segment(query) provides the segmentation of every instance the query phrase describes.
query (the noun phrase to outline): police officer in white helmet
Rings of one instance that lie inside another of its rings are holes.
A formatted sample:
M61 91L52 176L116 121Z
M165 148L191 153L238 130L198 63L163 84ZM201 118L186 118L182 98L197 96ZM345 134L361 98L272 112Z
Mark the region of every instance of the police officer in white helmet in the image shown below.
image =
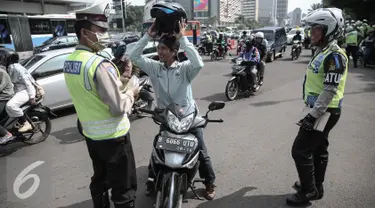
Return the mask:
M311 44L317 46L318 50L309 64L306 72L303 89L303 96L307 114L303 119L298 122L300 128L292 148L292 155L298 172L299 180L294 186L298 192L287 199L287 204L293 206L303 206L308 204L312 200L317 200L322 198L324 193L323 185L328 161L328 136L331 130L339 120L341 113L341 108L344 95L345 84L348 70L348 59L344 50L337 45L337 39L342 33L342 29L344 25L344 19L341 10L336 8L326 8L316 10L308 14L305 18L306 23L311 26ZM321 120L323 128L319 128L315 125Z

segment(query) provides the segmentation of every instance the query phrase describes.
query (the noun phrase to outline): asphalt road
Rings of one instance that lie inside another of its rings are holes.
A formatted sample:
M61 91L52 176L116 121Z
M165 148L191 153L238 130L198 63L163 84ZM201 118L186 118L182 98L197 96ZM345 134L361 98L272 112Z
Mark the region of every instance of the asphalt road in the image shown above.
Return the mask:
M217 177L217 198L210 202L191 199L184 207L219 208L262 207L266 208L286 207L284 199L295 191L290 187L298 177L290 153L293 140L299 128L294 124L302 116L300 112L302 108L301 87L304 72L310 57L310 52L306 50L299 60L291 61L288 53L281 59L267 65L265 85L255 96L226 103L224 110L211 113L212 118L223 118L225 123L209 125L205 131L205 140L209 150ZM19 149L10 155L0 158L0 207L16 208L21 207L44 208L50 207L73 208L88 208L92 206L88 187L92 173L92 167L85 143L77 133L75 125L76 116L72 111L59 112L59 117L52 121L53 131L48 139L44 143ZM312 203L311 207L366 208L373 207L375 188L375 150L375 68L370 69L351 69L348 77L342 118L330 134L330 161L327 174L325 199ZM159 128L150 120L146 118L132 122L131 134L136 160L139 185L136 206L140 208L152 207L154 199L144 196L144 186L147 176L147 167L153 138ZM230 68L229 60L222 60L214 63L207 61L204 68L193 82L194 96L201 111L204 112L210 102L217 100L225 100L224 89L229 76ZM13 184L19 174L31 164L38 166L29 172L40 179L40 184L33 195L25 199L24 193L32 184L34 180L28 180L21 187L17 198L18 187Z

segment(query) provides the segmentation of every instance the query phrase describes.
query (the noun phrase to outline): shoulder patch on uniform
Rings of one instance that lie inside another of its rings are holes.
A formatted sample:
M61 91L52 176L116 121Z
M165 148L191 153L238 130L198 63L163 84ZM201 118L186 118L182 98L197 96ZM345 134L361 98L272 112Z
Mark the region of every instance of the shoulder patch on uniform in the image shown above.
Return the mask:
M118 77L117 71L112 65L111 67L107 67L106 70L111 73L114 77Z
M65 61L64 63L64 67L63 69L64 73L73 74L79 75L81 71L82 62L80 61Z

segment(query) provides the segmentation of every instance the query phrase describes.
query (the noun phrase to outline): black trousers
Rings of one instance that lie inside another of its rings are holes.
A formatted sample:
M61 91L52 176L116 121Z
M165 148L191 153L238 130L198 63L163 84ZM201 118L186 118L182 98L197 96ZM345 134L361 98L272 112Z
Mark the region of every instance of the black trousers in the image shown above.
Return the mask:
M357 67L357 60L358 58L357 53L359 48L357 47L359 46L348 46L346 47L346 51L348 58L351 55L353 58L353 62L355 67Z
M205 179L205 184L214 184L216 178L212 165L211 160L208 154L207 148L204 141L203 136L203 130L202 128L198 128L191 132L189 132L193 134L196 136L199 143L199 147L200 151L199 158L200 163L199 170L199 174L202 179ZM148 165L149 173L148 177L154 179L156 177L153 171L152 170L151 164ZM164 127L159 128L162 130L163 128Z
M332 129L337 123L340 117L341 113L341 109L328 109L327 111L331 113L331 115L323 132L319 131L307 131L301 127L293 144L292 151L292 156L295 162L300 181L303 189L307 191L312 189L316 185L322 185L324 181L325 175L326 170L328 162L328 149L329 143L328 139L329 133Z
M0 119L1 121L4 117L6 113L5 112L5 108L7 101L0 101ZM6 135L8 131L4 128L5 127L0 126L0 137L2 137Z
M97 141L86 138L87 147L93 164L94 175L91 179L90 189L93 199L99 195L105 193L108 189L112 189L111 194L112 194L111 199L114 203L116 205L128 204L135 201L136 196L137 184L136 168L134 155L129 133L122 137L114 139L99 141Z

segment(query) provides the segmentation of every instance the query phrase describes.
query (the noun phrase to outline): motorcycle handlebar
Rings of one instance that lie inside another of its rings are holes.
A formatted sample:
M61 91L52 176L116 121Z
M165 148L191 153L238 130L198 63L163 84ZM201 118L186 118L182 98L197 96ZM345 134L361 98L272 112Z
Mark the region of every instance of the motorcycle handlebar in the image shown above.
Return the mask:
M224 122L223 119L214 120L208 119L207 118L207 122L216 123L223 123Z

